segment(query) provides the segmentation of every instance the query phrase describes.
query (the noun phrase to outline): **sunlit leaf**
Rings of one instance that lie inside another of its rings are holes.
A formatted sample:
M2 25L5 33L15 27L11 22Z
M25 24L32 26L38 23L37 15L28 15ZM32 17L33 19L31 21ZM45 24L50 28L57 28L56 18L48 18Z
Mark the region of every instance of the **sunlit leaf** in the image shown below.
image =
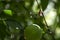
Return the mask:
M13 15L12 10L3 10L5 14L12 16Z

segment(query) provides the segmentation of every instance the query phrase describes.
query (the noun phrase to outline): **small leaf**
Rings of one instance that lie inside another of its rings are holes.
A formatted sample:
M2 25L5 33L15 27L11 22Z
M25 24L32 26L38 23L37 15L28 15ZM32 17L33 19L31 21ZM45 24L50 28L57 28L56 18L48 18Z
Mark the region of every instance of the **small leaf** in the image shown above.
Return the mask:
M5 14L12 16L12 10L3 10Z

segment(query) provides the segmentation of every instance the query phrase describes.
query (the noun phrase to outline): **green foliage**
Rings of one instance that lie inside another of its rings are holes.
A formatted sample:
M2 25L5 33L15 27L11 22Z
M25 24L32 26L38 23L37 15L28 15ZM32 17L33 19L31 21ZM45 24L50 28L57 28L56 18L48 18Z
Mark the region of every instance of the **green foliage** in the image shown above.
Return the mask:
M0 40L60 40L60 35L59 37L60 33L60 27L59 29L60 25L60 0L57 1L56 4L54 1L56 0L0 0ZM46 12L44 15L45 8L46 10L47 6L47 4L48 6L50 1L54 2L51 4L55 3L55 6L50 10L50 7L49 9L48 7L49 10L47 10L47 13ZM52 23L54 20L54 24L53 22L53 24L51 23L49 24L51 24L53 25L50 25L48 26L49 23L46 23L49 22L51 22L50 20L52 19L53 17ZM41 11L41 13L39 13L39 12L42 8L43 12L43 16ZM54 17L56 11L57 11L55 19L54 19ZM47 15L47 17L47 18L46 17L45 19L46 15L45 17L45 14ZM47 19L48 18L49 20L47 21ZM51 14L48 13L50 12ZM51 18L49 18L50 16Z

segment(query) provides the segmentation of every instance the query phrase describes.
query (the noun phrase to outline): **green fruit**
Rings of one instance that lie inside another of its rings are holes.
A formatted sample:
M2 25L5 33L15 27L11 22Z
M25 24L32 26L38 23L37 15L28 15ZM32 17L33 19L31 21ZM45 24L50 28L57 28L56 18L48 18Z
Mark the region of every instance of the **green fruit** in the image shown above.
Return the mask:
M34 25L31 25L27 27L26 28L24 32L24 35L26 40L40 40L40 39L42 35L42 29Z
M6 10L8 9L4 10L3 10L5 14L12 16L12 10Z

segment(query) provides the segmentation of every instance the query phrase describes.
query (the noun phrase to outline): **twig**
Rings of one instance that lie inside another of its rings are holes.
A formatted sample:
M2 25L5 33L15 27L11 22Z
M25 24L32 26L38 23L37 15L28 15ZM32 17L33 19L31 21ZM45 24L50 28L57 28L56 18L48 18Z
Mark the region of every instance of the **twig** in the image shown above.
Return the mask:
M53 38L53 40L55 40L54 36L54 32L53 32L49 29L48 25L44 16L44 14L40 8L40 10L38 14L40 14L41 13L44 19L46 26L47 30L46 33L50 34ZM37 0L36 0L38 5L39 5Z
M46 26L47 29L48 27L48 25L44 16L44 14L42 10L42 8L41 8L38 14L40 14L41 13L44 19ZM39 5L38 1L36 0L37 4ZM41 5L40 4L40 6L41 6Z

